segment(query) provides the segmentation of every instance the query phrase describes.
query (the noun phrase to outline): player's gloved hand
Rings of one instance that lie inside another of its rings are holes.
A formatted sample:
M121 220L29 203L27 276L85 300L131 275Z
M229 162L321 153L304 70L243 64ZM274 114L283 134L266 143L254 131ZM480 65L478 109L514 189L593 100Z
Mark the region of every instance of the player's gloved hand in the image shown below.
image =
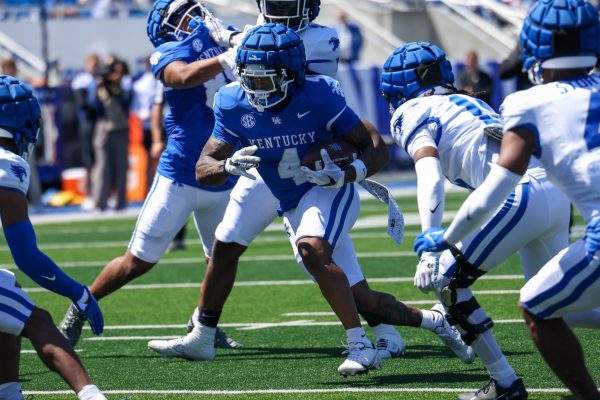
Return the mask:
M316 171L302 165L301 169L305 174L308 181L323 187L338 189L344 185L345 173L338 165L333 162L325 149L321 149L320 153L324 164L324 168Z
M414 286L420 289L423 293L427 293L434 289L432 282L432 277L436 274L439 267L439 257L437 253L427 252L423 252L420 258L419 263L416 268L416 272L414 278Z
M257 150L258 146L248 146L250 147L245 147L235 152L231 157L227 159L224 168L226 172L232 175L241 175L253 180L256 180L255 176L247 172L248 169L257 167L261 160L261 158L253 155Z
M231 27L225 26L223 21L217 18L207 18L206 21L210 36L217 45L224 48L228 48L231 47L231 41L232 37L240 34L240 32Z
M586 233L584 238L586 251L589 257L593 257L596 252L600 249L600 216L590 221L586 229Z
M90 324L92 331L95 335L99 335L102 333L104 325L103 315L96 300L86 286L84 286L84 291L82 297L74 302L79 311L84 312Z
M235 67L235 59L237 54L238 46L235 46L222 53L217 56L219 62L221 66L225 69L229 68L233 71Z
M240 45L243 39L250 30L256 26L257 25L245 25L245 26L242 32L235 32L230 38L230 43L231 47L235 47Z
M421 258L421 254L426 251L435 252L440 252L449 248L450 248L451 244L445 241L443 238L446 229L438 228L429 228L417 236L413 245L413 249Z

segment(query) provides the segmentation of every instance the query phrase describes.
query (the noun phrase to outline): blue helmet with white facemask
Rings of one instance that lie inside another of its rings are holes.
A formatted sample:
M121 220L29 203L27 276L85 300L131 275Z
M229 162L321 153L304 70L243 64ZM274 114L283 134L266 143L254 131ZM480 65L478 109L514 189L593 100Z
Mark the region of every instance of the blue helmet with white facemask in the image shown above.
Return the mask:
M245 37L239 47L236 58L237 72L240 77L241 86L246 93L250 104L262 112L266 108L272 107L280 103L290 95L290 88L296 85L303 85L305 77L305 51L303 43L299 36L293 30L282 24L267 23L253 28Z
M154 47L158 47L166 42L173 41L180 41L184 39L197 28L203 25L203 21L208 13L207 9L198 0L157 0L148 15L147 22L147 34Z
M542 83L541 74L542 68L563 69L592 68L596 62L596 58L600 53L600 23L598 17L598 11L589 3L583 0L540 0L531 7L524 22L520 35L520 39L522 50L521 56L524 63L523 67L529 72L530 81L537 84Z
M11 76L5 75L0 75L0 137L9 138L14 140L17 150L17 154L26 159L32 152L38 137L41 126L41 112L39 104L31 89L27 84Z
M385 61L381 78L380 88L392 112L406 101L438 87L453 89L454 77L451 65L443 51L437 46L427 42L411 42L395 50L393 54Z

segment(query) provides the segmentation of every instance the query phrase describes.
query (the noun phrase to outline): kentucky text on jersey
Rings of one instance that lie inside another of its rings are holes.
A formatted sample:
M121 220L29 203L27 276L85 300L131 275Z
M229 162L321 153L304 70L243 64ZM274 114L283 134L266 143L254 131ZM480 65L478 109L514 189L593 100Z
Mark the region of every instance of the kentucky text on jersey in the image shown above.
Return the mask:
M248 139L250 144L258 146L259 149L285 148L293 146L297 146L310 143L315 143L315 131L306 133L287 135L275 136L268 138L264 138Z

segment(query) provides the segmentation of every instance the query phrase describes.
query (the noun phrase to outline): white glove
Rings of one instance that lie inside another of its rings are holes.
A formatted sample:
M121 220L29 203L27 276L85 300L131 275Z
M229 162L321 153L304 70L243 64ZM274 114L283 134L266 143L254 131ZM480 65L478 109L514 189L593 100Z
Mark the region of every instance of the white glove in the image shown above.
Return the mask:
M210 36L217 45L223 48L229 48L231 45L230 40L234 34L237 35L240 33L237 31L233 31L227 28L222 20L215 18L206 18L206 25L208 28Z
M233 34L230 38L230 44L232 47L239 46L241 43L243 39L251 29L255 27L257 25L245 25L245 26L242 32Z
M230 68L234 72L236 55L237 55L238 46L236 46L231 48L225 52L218 55L217 57L220 64L223 68L224 69Z
M434 289L432 282L432 276L436 274L439 267L439 253L423 252L421 255L419 263L416 268L416 272L414 278L414 286L420 289L423 293L427 293Z
M324 168L320 170L314 171L307 167L303 166L300 168L305 174L308 181L321 186L334 189L339 189L344 185L345 173L338 165L333 162L325 149L321 149L320 153L324 164Z
M258 147L256 146L248 146L250 147L245 147L235 152L231 157L227 159L224 168L226 172L232 175L241 175L253 180L256 180L255 176L247 172L248 169L257 167L261 160L260 157L251 155L257 151Z

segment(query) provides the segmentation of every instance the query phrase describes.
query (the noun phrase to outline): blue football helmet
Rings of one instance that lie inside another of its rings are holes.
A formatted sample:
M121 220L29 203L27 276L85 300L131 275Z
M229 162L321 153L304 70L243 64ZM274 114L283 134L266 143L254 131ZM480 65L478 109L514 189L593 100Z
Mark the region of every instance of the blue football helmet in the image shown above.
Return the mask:
M520 41L522 49L521 57L524 63L523 68L528 71L530 80L535 84L543 83L541 76L543 64L548 68L560 69L571 68L592 68L600 51L600 23L598 17L598 11L589 3L584 0L540 0L532 6L524 22L520 35Z
M0 75L0 137L9 138L14 140L17 150L17 154L23 158L27 159L32 152L38 137L42 122L40 106L30 87L23 82L11 76L5 75Z
M253 28L244 38L237 52L236 61L237 66L236 71L240 78L240 83L246 94L251 105L261 112L266 108L272 107L286 99L290 92L290 86L303 85L305 77L305 51L303 43L299 36L291 29L282 24L267 23Z
M184 39L199 26L203 25L203 21L209 13L207 9L197 0L157 0L148 15L147 22L147 35L154 46L157 47L168 41L180 41Z
M438 87L453 89L454 77L451 64L446 58L445 53L437 46L427 42L411 42L397 49L384 63L380 87L384 97L389 104L391 113L406 101Z
M301 31L307 27L309 23L317 17L320 11L320 0L256 0L258 6L260 11L264 17L266 22L278 23L282 23L297 32Z

